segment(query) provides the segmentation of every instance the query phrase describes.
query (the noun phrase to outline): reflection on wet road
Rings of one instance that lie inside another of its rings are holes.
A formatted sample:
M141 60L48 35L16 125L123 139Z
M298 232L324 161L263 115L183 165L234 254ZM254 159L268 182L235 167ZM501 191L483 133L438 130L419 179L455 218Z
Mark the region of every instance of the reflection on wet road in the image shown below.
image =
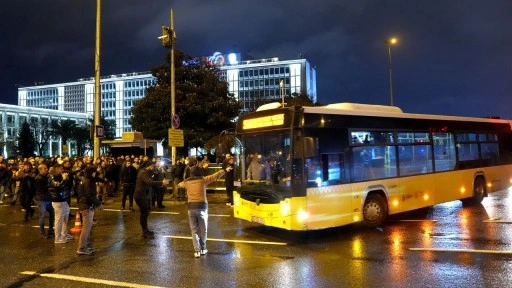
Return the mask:
M0 286L5 287L251 287L505 287L512 281L512 200L508 190L491 194L481 205L465 207L460 201L450 202L427 209L395 215L383 227L368 229L358 224L319 231L293 232L264 227L232 218L232 208L225 205L225 195L218 193L209 194L208 254L198 259L194 258L186 205L166 198L166 208L151 211L149 222L156 235L155 239L141 239L138 211L119 211L118 199L113 199L103 211L97 213L98 224L93 226L93 242L98 251L92 256L76 256L77 240L60 245L39 237L36 218L28 224L22 222L23 214L18 207L0 206L0 247L2 262L10 265L0 265ZM68 227L73 228L74 219L70 219Z

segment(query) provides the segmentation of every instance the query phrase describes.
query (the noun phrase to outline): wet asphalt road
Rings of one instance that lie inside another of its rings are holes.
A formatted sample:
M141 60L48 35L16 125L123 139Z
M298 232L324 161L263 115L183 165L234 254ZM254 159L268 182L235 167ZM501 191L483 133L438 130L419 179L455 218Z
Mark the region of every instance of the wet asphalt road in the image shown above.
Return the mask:
M194 258L185 202L172 201L167 194L164 202L166 208L152 210L149 219L150 226L156 233L155 239L141 239L138 212L120 211L120 196L108 199L104 210L96 213L97 224L93 226L93 242L97 249L93 256L76 256L78 240L57 244L39 237L37 216L26 224L19 206L0 205L0 287L7 287L509 287L512 283L512 189L492 194L479 206L464 207L459 200L424 210L392 217L384 227L369 229L356 225L306 233L296 233L267 228L233 218L231 208L225 205L225 196L222 192L209 193L209 227L208 254L198 259ZM73 229L75 219L70 217L68 227Z

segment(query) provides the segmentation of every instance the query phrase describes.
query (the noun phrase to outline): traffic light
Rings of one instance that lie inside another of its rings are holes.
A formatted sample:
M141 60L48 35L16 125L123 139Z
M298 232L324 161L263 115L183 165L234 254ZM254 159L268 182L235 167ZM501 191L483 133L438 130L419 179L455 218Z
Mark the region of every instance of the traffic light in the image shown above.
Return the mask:
M161 39L164 47L171 48L172 44L176 37L174 32L171 28L166 26L162 26L162 35L157 38L160 39Z
M162 35L159 37L158 38L162 40L162 43L164 47L166 47L170 48L172 44L173 36L174 33L172 32L171 28L164 26L162 26Z

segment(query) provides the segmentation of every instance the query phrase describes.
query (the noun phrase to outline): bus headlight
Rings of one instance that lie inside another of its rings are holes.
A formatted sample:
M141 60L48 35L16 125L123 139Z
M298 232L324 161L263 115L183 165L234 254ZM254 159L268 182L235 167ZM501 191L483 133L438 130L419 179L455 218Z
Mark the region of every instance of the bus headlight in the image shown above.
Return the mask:
M307 212L308 211L300 210L298 213L298 220L301 222L306 222L306 220L307 220L309 216Z
M287 216L289 214L290 210L290 204L287 202L285 202L281 204L281 210L282 216Z

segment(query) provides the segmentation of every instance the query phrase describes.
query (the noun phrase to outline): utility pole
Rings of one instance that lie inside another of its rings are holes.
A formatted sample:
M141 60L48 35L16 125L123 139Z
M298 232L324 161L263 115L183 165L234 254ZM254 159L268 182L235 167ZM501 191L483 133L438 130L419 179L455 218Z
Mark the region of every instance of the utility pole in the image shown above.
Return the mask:
M96 36L95 59L95 73L94 106L94 147L93 156L96 160L96 158L100 157L100 149L101 139L97 136L96 126L100 125L101 105L100 99L101 99L100 73L100 52L101 18L101 0L97 0L96 21Z
M171 88L170 86L171 92L171 121L173 121L175 114L175 80L174 57L174 45L176 37L174 26L174 13L172 8L170 11L170 27L162 26L162 35L158 38L162 40L162 43L164 47L170 48L171 55L170 63L171 77L170 81ZM171 163L174 164L176 159L176 147L172 145L171 152ZM171 129L175 129L174 126L171 125ZM170 142L170 139L167 140Z

